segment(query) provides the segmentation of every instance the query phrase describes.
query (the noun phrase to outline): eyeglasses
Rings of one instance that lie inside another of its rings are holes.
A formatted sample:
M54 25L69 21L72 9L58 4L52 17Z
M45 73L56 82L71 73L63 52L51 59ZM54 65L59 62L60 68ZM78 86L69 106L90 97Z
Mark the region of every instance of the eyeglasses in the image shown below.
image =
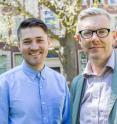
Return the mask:
M110 29L106 28L100 28L102 29L92 30L87 30L89 29L79 31L79 35L80 34L82 38L86 39L90 39L93 35L94 31L100 39L101 38L107 37L110 31Z

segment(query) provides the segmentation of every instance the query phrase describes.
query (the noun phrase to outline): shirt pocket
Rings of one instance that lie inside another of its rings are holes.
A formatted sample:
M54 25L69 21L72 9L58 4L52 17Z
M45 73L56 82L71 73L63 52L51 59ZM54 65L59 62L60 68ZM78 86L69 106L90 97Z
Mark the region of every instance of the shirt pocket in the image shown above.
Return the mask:
M25 110L24 110L26 106L27 105L25 105L23 100L18 99L16 100L17 99L13 100L12 101L10 105L10 115L14 118L18 116L19 118L24 116L25 114Z

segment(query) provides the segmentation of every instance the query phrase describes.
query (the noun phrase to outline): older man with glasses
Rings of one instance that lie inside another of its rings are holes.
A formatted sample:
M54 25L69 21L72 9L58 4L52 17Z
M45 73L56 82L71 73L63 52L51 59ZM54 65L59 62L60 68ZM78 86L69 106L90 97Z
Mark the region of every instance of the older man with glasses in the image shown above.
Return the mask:
M76 38L79 42L82 48L87 55L88 57L88 61L85 69L83 73L74 78L72 83L71 86L71 116L72 124L117 124L117 54L116 50L113 49L112 45L115 40L114 37L115 33L112 30L111 15L110 17L109 13L102 9L96 8L89 8L80 12L78 19L78 24Z

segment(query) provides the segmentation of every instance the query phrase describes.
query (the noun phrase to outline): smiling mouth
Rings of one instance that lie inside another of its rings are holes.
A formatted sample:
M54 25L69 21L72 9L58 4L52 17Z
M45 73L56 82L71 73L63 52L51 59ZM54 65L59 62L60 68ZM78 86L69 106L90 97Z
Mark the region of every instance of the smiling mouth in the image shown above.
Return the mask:
M100 47L98 46L96 47L91 47L88 49L95 49L102 48L104 47Z
M29 53L29 55L33 56L37 56L43 53L41 52L37 52L39 53Z

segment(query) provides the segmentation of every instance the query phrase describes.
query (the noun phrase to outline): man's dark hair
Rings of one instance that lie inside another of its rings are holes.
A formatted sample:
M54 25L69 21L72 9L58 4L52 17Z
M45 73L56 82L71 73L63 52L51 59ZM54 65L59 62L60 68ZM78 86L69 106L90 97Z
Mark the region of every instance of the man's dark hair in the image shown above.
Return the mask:
M24 20L23 20L19 26L17 32L17 36L19 41L20 40L21 32L22 29L34 27L40 27L47 33L48 33L48 29L46 25L42 20L35 18L29 18Z

